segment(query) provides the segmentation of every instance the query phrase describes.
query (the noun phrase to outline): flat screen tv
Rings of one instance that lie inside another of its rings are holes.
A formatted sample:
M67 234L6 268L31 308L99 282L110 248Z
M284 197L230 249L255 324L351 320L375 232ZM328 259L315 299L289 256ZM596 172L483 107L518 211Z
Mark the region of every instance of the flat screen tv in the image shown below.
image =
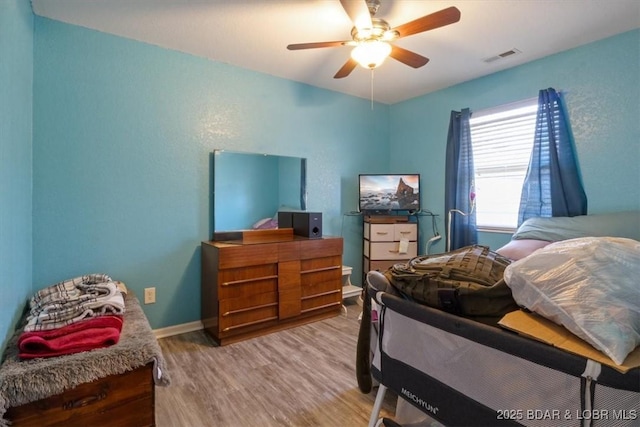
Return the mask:
M420 174L359 174L359 211L364 213L373 214L382 214L397 211L420 211Z

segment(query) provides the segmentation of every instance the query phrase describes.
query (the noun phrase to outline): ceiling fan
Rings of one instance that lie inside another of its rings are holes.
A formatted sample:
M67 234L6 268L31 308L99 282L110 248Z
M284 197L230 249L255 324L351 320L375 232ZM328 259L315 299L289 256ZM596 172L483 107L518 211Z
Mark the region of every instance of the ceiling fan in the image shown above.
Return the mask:
M398 39L451 24L460 21L460 11L455 7L450 7L414 20L393 28L384 20L374 17L380 5L380 0L340 0L341 5L354 24L351 32L352 40L304 43L287 45L287 49L294 50L343 46L354 46L349 59L333 77L337 79L347 77L355 68L358 64L369 69L377 68L389 56L415 69L424 66L429 60L428 58L390 43Z

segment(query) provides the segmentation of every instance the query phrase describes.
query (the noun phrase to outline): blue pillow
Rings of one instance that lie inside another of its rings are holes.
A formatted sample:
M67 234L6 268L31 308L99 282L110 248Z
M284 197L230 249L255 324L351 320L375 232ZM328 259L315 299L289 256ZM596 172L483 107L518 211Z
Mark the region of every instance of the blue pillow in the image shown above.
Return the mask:
M513 240L529 239L542 240L552 242L583 237L625 237L640 241L640 210L614 213L589 215L570 217L540 217L527 219L512 236Z

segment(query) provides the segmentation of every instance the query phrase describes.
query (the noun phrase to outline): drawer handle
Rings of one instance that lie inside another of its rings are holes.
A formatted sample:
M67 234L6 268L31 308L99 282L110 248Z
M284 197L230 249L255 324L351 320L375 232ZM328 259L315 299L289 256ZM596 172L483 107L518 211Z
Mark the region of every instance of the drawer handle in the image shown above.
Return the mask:
M300 272L301 274L305 274L319 272L333 270L340 269L343 267L339 266L329 266L331 267L315 268L317 269L305 270Z
M314 307L306 309L301 310L301 313L305 313L310 312L316 310L322 309L335 306L340 306L341 304L341 302L333 302L335 303L330 303L319 306Z
M81 398L74 400L66 402L62 405L64 410L69 410L87 406L94 403L102 400L107 397L107 389L102 389L98 394Z
M341 289L339 290L333 290L321 293L311 295L307 296L301 298L301 300L305 300L315 298L326 295L328 295L340 292L341 294L342 290Z
M387 232L376 232L377 235L386 235L389 233Z
M409 231L400 231L400 234L411 234L411 232Z
M247 283L264 280L273 279L277 278L279 276L275 275L269 275L271 276L266 276L254 278L240 280L225 282L222 283L221 286L229 286L242 284Z
M272 317L270 317L263 319L251 322L247 322L242 324L237 325L228 327L223 329L222 331L225 332L235 329L236 329L257 324L262 323L269 321L278 319L277 315Z
M241 309L233 310L228 311L222 314L223 317L226 316L233 314L237 314L240 313L254 310L273 306L277 305L277 303L269 303L267 304L259 305Z

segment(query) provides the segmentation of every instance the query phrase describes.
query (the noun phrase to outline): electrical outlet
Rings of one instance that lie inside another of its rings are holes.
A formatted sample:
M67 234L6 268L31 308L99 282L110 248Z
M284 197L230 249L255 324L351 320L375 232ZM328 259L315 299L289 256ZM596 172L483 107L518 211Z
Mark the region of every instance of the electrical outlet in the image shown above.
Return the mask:
M149 288L145 288L144 291L144 303L147 304L154 304L156 301L156 289L155 287L151 287Z

